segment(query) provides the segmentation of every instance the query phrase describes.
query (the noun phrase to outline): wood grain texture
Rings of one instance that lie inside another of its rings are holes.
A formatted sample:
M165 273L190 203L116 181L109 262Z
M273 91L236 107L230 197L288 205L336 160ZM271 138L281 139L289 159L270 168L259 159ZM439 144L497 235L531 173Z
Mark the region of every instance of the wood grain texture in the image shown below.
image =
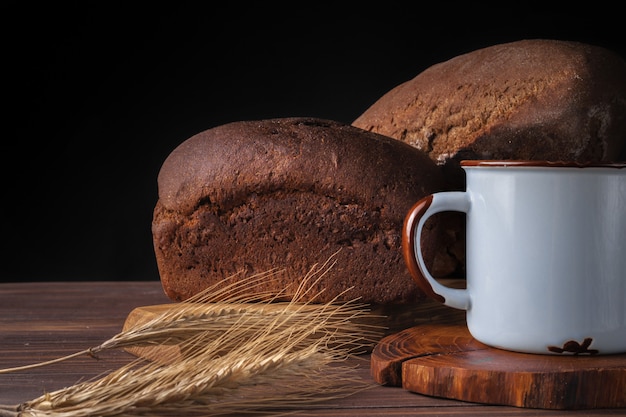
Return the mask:
M626 407L626 355L575 356L571 355L540 355L517 353L489 347L473 339L464 324L436 325L432 324L414 327L384 338L373 350L370 365L371 375L379 384L399 386L412 392L433 396L487 404L509 405L518 407L563 410Z
M7 368L55 358L97 345L121 330L124 322L133 309L143 306L169 303L158 281L124 282L86 282L27 283L0 283L0 368ZM380 385L370 378L370 354L350 360L346 365L356 367L358 376L372 380L372 388L349 397L313 405L302 410L300 415L313 416L371 417L459 416L474 417L494 416L523 417L527 416L558 417L584 416L591 417L626 415L626 410L608 408L586 410L582 413L559 410L541 410L490 404L482 404L420 394L398 387ZM89 356L76 358L70 361L27 371L0 375L0 404L11 405L75 383L97 377L137 359L134 355L118 350L100 353L97 360Z
M169 345L143 346L133 346L125 348L126 351L138 357L157 362L163 363L165 358L178 359L181 354L181 350L178 344L171 344ZM134 309L130 312L124 323L122 330L127 331L131 328L146 323L151 320L166 312L176 304L169 303L165 304L160 304L149 306L141 306Z
M380 338L417 325L432 323L451 323L464 322L464 313L445 306L438 302L425 298L419 305L385 305L369 306L369 311L355 322L371 329L376 328L380 331ZM140 306L130 312L124 323L123 330L127 330L133 326L140 325L156 318L170 309L176 307L176 302L163 304ZM154 361L161 361L165 358L176 358L180 353L180 348L174 344L167 346L145 346L128 348L127 352L142 358ZM459 288L464 284L464 280L456 280L441 280L447 285ZM367 352L369 353L373 347L374 342Z

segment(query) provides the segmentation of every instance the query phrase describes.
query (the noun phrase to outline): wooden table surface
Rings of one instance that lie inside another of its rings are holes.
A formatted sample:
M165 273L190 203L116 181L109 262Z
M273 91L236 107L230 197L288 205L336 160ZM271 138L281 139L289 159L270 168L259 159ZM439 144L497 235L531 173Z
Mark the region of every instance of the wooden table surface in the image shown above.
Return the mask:
M129 313L136 307L170 302L163 293L160 282L137 281L133 282L68 282L8 283L0 284L0 369L30 364L64 356L99 344L120 331ZM420 395L395 387L376 386L372 389L341 399L314 405L302 411L304 415L325 416L416 416L420 415L455 416L560 416L567 415L591 416L626 415L626 409L611 409L566 411L531 409L470 403ZM0 404L7 405L17 404L86 379L95 377L129 363L135 357L124 351L115 350L98 353L99 359L83 356L45 367L0 375ZM362 363L360 370L362 377L370 380L369 358L365 356L354 363Z

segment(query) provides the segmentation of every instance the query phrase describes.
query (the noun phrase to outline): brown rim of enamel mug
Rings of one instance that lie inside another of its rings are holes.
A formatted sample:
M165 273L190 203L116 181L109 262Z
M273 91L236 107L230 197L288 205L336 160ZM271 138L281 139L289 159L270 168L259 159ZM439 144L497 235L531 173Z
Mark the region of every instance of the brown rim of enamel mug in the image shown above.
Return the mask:
M619 169L626 168L626 162L591 162L587 163L564 161L527 160L462 160L460 163L462 167L562 167L585 168L589 167L602 168L615 168Z

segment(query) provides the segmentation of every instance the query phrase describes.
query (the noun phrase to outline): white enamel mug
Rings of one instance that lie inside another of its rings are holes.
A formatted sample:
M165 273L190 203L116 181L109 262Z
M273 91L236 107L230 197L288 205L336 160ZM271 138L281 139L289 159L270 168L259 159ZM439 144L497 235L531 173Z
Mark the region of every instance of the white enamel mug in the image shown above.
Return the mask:
M460 164L466 174L467 189L463 192L442 192L429 195L417 202L406 216L403 234L404 257L411 275L425 293L448 306L465 310L468 329L475 339L489 346L513 351L543 354L610 354L626 352L626 164L583 164L538 161L464 161ZM430 216L443 211L466 212L466 289L456 289L442 285L429 272L423 260L420 241L423 225Z

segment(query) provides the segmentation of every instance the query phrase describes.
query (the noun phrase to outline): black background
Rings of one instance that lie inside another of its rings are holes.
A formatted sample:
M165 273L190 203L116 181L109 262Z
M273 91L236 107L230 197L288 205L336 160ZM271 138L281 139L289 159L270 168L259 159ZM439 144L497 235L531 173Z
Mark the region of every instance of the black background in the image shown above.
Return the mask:
M620 12L597 2L585 7L568 6L547 11L545 3L492 7L442 2L440 7L383 2L374 6L356 2L352 8L321 3L297 3L275 8L266 3L168 3L68 2L60 4L7 1L0 4L2 73L2 176L0 281L77 280L158 280L150 228L153 207L157 199L156 178L162 162L179 143L196 133L227 122L277 117L314 116L350 123L386 92L430 66L481 47L528 38L549 38L580 41L604 46L626 56Z

